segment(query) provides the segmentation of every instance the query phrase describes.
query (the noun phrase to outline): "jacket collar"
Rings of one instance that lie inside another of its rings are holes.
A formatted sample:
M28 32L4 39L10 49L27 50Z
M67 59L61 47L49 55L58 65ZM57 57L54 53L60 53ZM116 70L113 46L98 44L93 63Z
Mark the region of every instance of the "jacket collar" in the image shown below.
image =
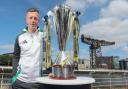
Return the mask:
M23 29L23 32L28 32L28 27L27 27ZM37 28L37 31L40 32L41 32L41 30L38 26Z

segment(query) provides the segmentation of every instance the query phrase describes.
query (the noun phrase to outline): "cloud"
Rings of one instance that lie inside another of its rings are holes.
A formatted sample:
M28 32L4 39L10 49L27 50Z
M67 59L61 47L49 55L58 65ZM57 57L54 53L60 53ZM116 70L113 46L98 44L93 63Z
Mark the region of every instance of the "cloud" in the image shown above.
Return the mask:
M13 51L14 47L14 45L10 44L6 44L4 45L0 45L0 49L3 50L9 50Z
M99 13L100 18L92 22L82 26L81 28L81 32L80 32L81 34L84 33L88 35L90 35L97 39L101 39L110 41L114 41L116 42L116 46L115 44L114 49L118 49L123 51L128 52L128 38L127 40L128 36L128 0L112 0L108 6L104 8L102 8L100 14ZM111 50L111 47L109 47L110 49L108 50Z
M102 18L107 17L109 18L110 17L114 17L123 19L128 18L128 0L113 0L107 8L103 8L101 11L101 17L104 17Z
M66 0L65 3L66 5L70 6L73 10L77 10L83 12L89 7L89 5L93 4L96 5L102 5L108 0Z

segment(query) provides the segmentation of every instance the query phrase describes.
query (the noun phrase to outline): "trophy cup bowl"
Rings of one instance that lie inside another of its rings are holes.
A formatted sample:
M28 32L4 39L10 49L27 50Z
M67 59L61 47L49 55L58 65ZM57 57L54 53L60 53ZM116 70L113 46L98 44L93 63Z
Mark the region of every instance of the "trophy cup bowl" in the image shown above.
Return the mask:
M75 75L74 74L74 66L73 62L69 61L69 59L72 60L74 59L70 59L66 54L66 45L68 37L72 30L71 28L73 19L72 20L73 14L73 13L69 7L62 5L55 7L53 11L53 14L55 15L53 15L55 27L55 29L57 37L59 51L60 55L57 58L55 62L52 67L52 73L53 75L49 77L52 79L58 79L63 80L72 79L76 79Z

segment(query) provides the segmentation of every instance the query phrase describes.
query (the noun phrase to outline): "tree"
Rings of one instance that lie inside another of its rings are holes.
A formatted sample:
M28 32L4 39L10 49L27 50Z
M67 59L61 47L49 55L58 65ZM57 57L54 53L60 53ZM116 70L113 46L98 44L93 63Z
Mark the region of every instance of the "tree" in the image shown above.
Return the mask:
M4 55L0 55L0 65L8 66L12 66L12 63L13 55L9 54L2 54Z

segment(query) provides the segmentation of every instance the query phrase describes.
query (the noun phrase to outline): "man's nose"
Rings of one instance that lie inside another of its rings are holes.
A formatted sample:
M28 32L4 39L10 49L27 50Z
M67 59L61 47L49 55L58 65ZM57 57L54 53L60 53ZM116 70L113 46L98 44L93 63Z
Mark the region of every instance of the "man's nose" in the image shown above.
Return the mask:
M33 19L32 17L32 21L35 21L34 17Z

